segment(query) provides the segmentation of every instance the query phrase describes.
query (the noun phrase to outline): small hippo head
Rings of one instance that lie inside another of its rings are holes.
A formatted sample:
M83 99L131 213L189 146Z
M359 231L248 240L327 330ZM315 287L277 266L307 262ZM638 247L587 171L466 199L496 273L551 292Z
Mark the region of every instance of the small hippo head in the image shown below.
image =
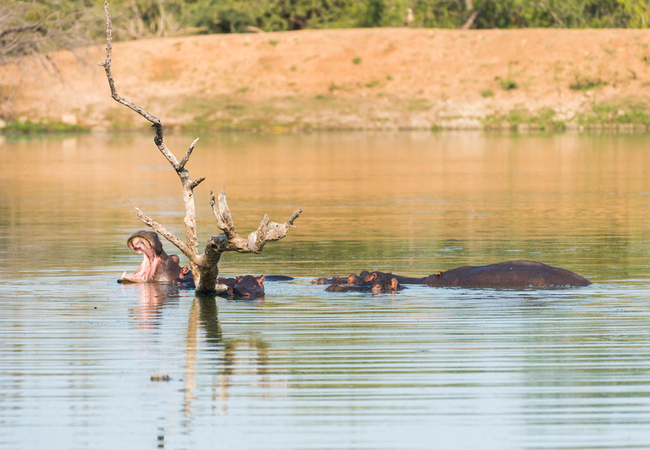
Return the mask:
M346 285L340 284L332 284L326 288L327 293L328 292L348 292L350 289L350 287Z
M145 230L141 230L133 234L127 241L127 245L134 251L143 255L143 260L136 272L128 276L125 271L118 283L165 282L169 283L177 281L181 274L181 269L178 256L174 255L168 256L163 249L162 244L158 237L157 233Z
M399 281L395 278L391 278L390 281L385 281L381 280L373 281L370 289L372 293L377 294L385 292L395 292L404 288L397 282Z
M265 293L263 282L265 281L264 274L257 278L251 275L247 275L242 277L236 277L236 285L232 288L233 294L236 298L250 299L264 297Z
M350 286L360 286L364 284L366 284L364 279L360 277L355 274L351 274L347 279L347 284Z

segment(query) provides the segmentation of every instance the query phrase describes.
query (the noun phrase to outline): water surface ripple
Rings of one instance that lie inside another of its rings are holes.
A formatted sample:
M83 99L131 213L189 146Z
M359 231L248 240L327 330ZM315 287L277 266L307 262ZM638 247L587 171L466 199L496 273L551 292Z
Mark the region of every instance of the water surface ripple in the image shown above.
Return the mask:
M206 195L226 184L238 231L254 230L264 211L280 222L300 205L306 211L283 242L269 244L262 255L224 255L221 266L223 274L285 274L297 277L291 282L267 282L264 301L235 301L194 297L194 292L163 285L119 285L115 281L123 271L137 268L141 258L126 247L125 239L142 226L132 214L136 205L181 236L183 211L179 183L146 135L101 135L0 142L0 449L220 448L231 449L650 449L650 306L649 302L650 136L640 135L590 135L524 136L473 134L347 134L287 136L203 135L188 167L194 177L208 177L196 192L200 241L217 232ZM350 273L373 268L420 276L462 265L491 263L511 259L533 259L574 270L596 283L580 289L534 291L441 289L413 286L396 294L329 293L309 282L315 276ZM168 146L180 153L194 136L170 135Z

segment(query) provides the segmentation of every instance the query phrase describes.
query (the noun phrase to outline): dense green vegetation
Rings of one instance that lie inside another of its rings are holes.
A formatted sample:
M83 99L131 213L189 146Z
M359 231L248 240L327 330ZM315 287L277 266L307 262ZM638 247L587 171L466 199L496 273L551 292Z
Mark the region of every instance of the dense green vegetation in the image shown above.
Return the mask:
M331 28L404 26L408 7L413 11L413 27L470 28L519 28L530 27L603 28L607 27L646 28L650 18L650 2L646 0L547 0L539 1L517 0L250 0L111 0L117 39L123 39L196 33L226 33L235 32L296 30L311 28ZM100 39L104 32L103 14L101 2L94 0L0 0L0 47L6 46L6 30L28 24L39 24L43 28L32 30L42 34L49 30L70 31L87 39Z
M141 29L148 28L150 32L161 33L161 26L170 29L178 29L182 27L197 27L202 32L210 33L249 32L251 26L267 31L295 30L309 28L333 28L399 26L405 25L408 7L413 11L414 27L430 27L457 28L467 24L473 28L561 27L576 28L592 27L596 28L611 27L638 28L645 27L650 14L650 7L647 0L548 0L544 1L512 0L272 0L260 0L253 2L245 0L114 0L128 21L142 22Z

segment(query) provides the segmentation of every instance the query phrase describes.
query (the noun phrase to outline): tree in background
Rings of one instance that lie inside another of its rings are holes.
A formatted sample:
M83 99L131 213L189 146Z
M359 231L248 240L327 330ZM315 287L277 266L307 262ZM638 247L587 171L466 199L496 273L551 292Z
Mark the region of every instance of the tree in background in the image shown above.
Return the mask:
M206 32L244 32L251 26L267 31L297 30L311 28L330 28L403 26L408 7L414 11L415 26L438 28L524 28L528 27L603 28L609 27L630 28L647 28L650 11L650 3L646 0L404 0L261 0L254 2L242 0L188 0L181 21L187 25L201 28Z
M496 28L560 27L566 28L647 28L650 3L646 0L540 0L536 1L522 0L470 0L460 1L414 0L413 4L416 26L454 28L462 27L473 16L471 28L485 29Z
M0 64L5 64L9 58L31 55L36 53L40 54L62 48L70 49L91 43L86 30L92 19L92 15L89 3L82 0L76 2L57 0L42 0L38 2L0 0Z
M115 39L122 40L200 33L226 33L256 31L275 31L334 28L403 26L409 7L413 12L413 27L444 28L524 28L528 27L599 28L613 27L626 28L646 28L650 19L650 1L644 0L360 0L114 0ZM103 30L101 5L95 0L0 0L0 57L50 51L55 48L69 48L102 38Z

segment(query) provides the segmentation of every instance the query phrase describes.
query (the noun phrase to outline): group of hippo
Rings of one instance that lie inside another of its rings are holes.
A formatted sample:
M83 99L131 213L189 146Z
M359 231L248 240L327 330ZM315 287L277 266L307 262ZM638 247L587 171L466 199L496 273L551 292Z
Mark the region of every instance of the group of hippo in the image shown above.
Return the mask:
M190 288L194 288L194 281L190 270L188 266L181 267L178 255L168 255L164 250L161 242L156 232L141 230L130 236L127 241L127 246L134 251L143 255L143 261L135 272L129 276L125 271L117 283L174 283ZM275 281L290 280L292 277L275 276L267 277L263 276L257 277L247 275L242 277L230 278L218 278L218 283L220 295L230 298L257 298L264 297L265 292L263 282L267 280Z
M354 274L347 277L319 278L312 281L313 284L328 285L327 292L370 292L374 293L395 292L403 289L405 284L419 284L436 287L491 288L554 288L588 286L592 282L573 272L532 261L509 261L485 266L465 266L419 278L395 275L391 273L362 271L359 275ZM146 282L175 283L194 288L192 275L188 266L180 267L178 256L166 254L156 232L142 230L133 234L127 241L127 245L134 251L143 255L143 261L135 273L127 276L126 271L117 282L124 283L139 283ZM264 276L256 277L247 275L242 277L218 279L218 289L223 297L248 299L264 297L264 281L280 281L293 279L285 276Z

